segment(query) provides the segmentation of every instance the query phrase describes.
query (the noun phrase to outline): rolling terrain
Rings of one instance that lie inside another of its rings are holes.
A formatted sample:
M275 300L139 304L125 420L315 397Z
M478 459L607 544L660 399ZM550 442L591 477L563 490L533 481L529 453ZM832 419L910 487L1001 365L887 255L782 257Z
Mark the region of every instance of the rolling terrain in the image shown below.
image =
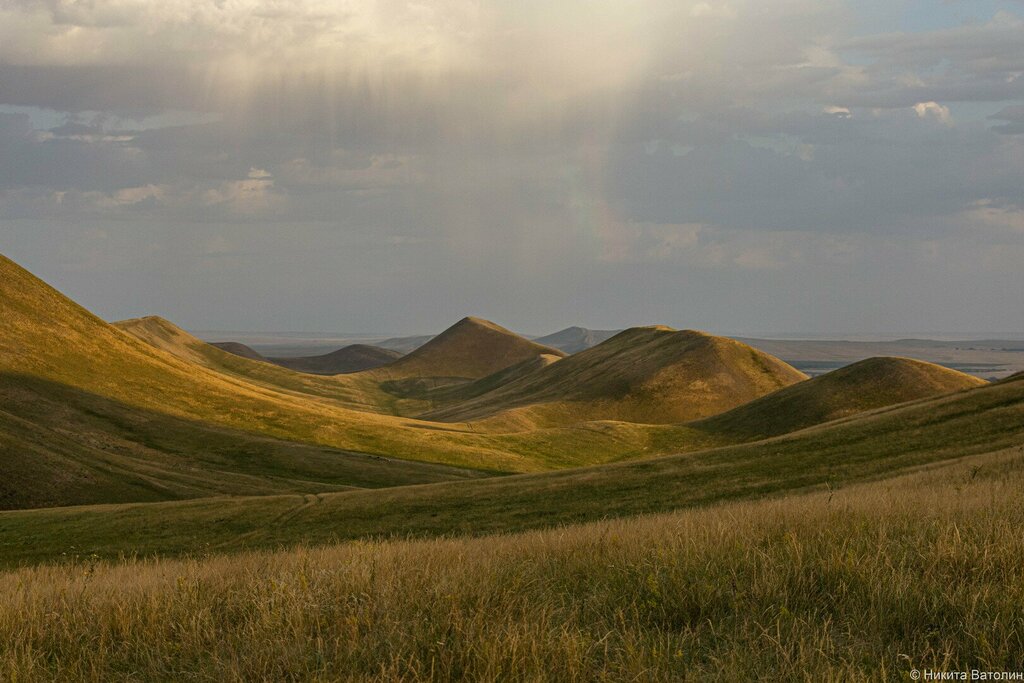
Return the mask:
M6 259L0 261L0 306L8 323L0 343L0 437L5 475L0 491L0 506L12 508L73 504L169 501L209 496L314 493L472 478L494 473L536 472L729 446L873 409L967 387L974 381L933 366L900 361L904 375L883 364L870 373L804 382L794 369L743 344L705 334L658 328L633 328L585 352L566 357L484 321L466 319L393 367L334 377L315 376L236 356L204 343L161 318L150 317L108 325ZM440 403L465 412L443 423L408 417ZM407 389L409 381L426 387L421 398L396 396L394 384ZM739 411L716 422L684 421L731 409ZM467 377L493 367L500 370L474 380ZM734 407L756 397L766 397L740 410Z
M1024 378L870 412L859 417L831 422L773 439L659 458L538 474L322 495L313 506L302 496L267 496L226 500L214 498L183 502L0 512L0 555L9 565L58 559L71 546L83 553L113 558L128 550L143 554L175 555L206 549L232 551L371 537L501 533L709 505L725 501L780 496L808 488L842 486L980 454L1003 452L1016 459L1024 454ZM661 437L672 438L674 429L665 425Z
M719 413L801 380L807 377L784 363L739 342L694 331L678 331L660 326L629 329L594 347L496 386L493 390L421 416L425 419L448 421L470 421L497 416L498 425L524 423L533 426L555 426L590 420L615 420L642 423L682 423Z
M773 679L885 679L912 666L948 667L950 661L1013 669L1021 648L1020 486L1024 478L1024 372L995 383L908 358L872 358L811 379L774 357L734 340L660 327L631 329L568 357L480 319L465 319L415 352L382 368L333 377L301 373L208 345L160 317L106 324L12 263L0 258L0 511L0 585L0 678L16 680L204 678L214 680L349 678L356 680L741 678L753 671Z
M375 403L377 395L388 398L365 373L331 378L300 374L268 364L234 356L196 340L197 347L177 329L158 318L145 319L149 343L102 321L8 260L0 258L0 307L6 326L0 341L0 388L4 396L3 410L15 418L31 417L33 400L23 398L19 388L26 381L41 388L56 387L115 402L126 410L153 413L265 437L340 450L488 470L527 471L565 465L588 458L611 459L634 447L598 430L531 437L507 437L476 434L459 425L443 426L369 411L383 409ZM66 418L48 425L46 413L39 415L44 427L59 426ZM107 422L115 432L121 430L121 420ZM72 404L71 408L88 412L88 406ZM26 464L36 469L36 459Z
M877 357L858 362L783 389L729 411L701 421L693 426L734 437L762 438L780 435L811 426L877 409L985 385L984 380L930 363L904 358Z

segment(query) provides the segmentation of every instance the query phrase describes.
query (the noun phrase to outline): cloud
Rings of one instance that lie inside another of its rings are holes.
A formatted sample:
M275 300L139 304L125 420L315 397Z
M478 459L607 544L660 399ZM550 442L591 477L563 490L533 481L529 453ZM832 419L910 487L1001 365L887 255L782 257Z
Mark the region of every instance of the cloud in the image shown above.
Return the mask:
M986 248L1017 254L1020 179L1024 173L1024 23L1011 11L940 29L856 35L854 27L889 21L870 7L840 0L668 0L481 3L470 0L323 0L148 3L141 0L14 0L0 4L0 222L16 245L76 244L80 229L103 229L123 262L149 242L165 248L148 259L196 260L212 235L245 248L217 261L226 281L251 284L240 263L285 282L298 258L312 262L305 290L371 291L363 298L391 305L360 308L360 326L410 313L409 292L432 292L455 303L543 309L559 320L598 296L618 302L612 283L628 294L613 307L621 317L650 301L670 311L681 272L691 274L725 305L710 283L726 278L737 293L788 277L812 289L839 267L866 292L880 280L876 264L948 257L958 249L997 269L1006 264ZM447 310L422 297L423 321ZM311 304L297 303L296 314L323 319ZM554 292L569 292L558 314ZM175 252L177 240L199 246ZM158 272L152 260L140 272Z
M913 108L919 118L935 120L943 125L950 126L953 124L949 108L932 101L927 102L922 102L915 104Z

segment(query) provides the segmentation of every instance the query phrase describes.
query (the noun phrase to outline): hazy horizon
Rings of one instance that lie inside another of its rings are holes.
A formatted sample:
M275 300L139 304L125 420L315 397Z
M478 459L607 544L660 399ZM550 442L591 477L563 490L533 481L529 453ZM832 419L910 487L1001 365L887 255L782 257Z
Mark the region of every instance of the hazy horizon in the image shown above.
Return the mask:
M576 323L601 330L655 322L734 335L863 336L1024 337L1024 4L1018 0L938 1L674 0L481 3L465 0L344 2L245 0L233 3L16 1L0 4L0 251L108 320L159 314L190 330L389 330L391 335L435 333L470 313L519 331L543 335Z
M206 341L238 341L248 344L273 346L289 340L297 342L308 341L311 345L322 345L334 341L366 340L435 335L457 321L453 320L436 329L426 330L410 330L394 332L370 331L316 330L311 331L289 330L225 330L192 328L187 331ZM835 341L895 341L911 339L934 341L1024 341L1024 332L981 332L961 337L957 333L918 331L884 334L790 332L717 330L703 331L734 338L754 338L778 340ZM589 329L597 329L582 325L570 324L557 329L543 331L514 329L512 331L530 338L537 338L558 332L570 327L583 327ZM617 330L665 323L642 322L609 329ZM680 325L669 325L681 330L692 326Z

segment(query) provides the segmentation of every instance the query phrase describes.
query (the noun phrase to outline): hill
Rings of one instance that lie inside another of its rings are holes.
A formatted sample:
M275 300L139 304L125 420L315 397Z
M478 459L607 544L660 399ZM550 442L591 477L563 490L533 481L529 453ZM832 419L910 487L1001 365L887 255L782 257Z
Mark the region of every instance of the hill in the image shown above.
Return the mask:
M786 494L809 487L832 488L982 454L1001 452L1019 468L1024 440L1024 380L996 383L829 423L768 440L665 457L553 472L360 492L325 494L314 507L298 495L225 500L210 499L155 505L121 505L113 516L109 507L0 513L0 557L9 564L58 558L70 543L82 551L112 558L129 548L146 553L182 554L206 547L224 550L326 542L367 537L500 533L624 516L667 511L728 501ZM148 532L158 519L162 533L157 537ZM999 478L1003 469L993 463L990 475ZM662 435L673 435L677 428L664 425Z
M210 344L219 349L237 356L254 360L270 362L270 360L257 351L246 345L238 342L229 341L227 342L214 342Z
M354 373L383 366L396 360L402 356L399 352L365 344L353 344L323 355L300 357L276 357L268 359L273 363L299 372L323 375L333 375Z
M403 355L408 354L430 341L436 335L418 335L414 336L389 338L374 342L375 346L395 351Z
M381 391L375 382L365 379L361 381L353 377L339 378L319 377L281 367L268 358L257 361L223 349L216 345L206 343L160 316L148 316L142 318L113 322L113 326L150 346L191 364L196 364L222 375L275 390L306 397L326 398L340 406L367 412L390 413L393 398Z
M618 334L622 330L593 330L577 326L572 326L546 336L535 338L535 342L561 350L569 354L573 354L590 348Z
M987 380L1004 378L1024 369L1024 342L1009 340L970 340L952 341L917 339L882 341L810 340L788 339L743 339L744 342L764 350L813 375L828 371L857 361L883 356L906 357L943 365Z
M434 378L479 379L520 362L543 355L565 356L563 352L533 342L491 322L473 317L466 317L409 354L375 371L375 376L392 380L408 378Z
M695 331L677 331L665 326L629 329L596 346L509 382L502 383L484 394L424 413L423 419L450 421L469 421L498 416L497 424L547 426L599 419L647 423L687 422L719 413L804 379L805 375L773 357L736 341Z
M729 411L694 424L697 428L728 434L732 437L762 438L783 434L814 425L872 410L986 385L984 380L931 363L904 358L881 357L864 360L780 390Z
M279 367L234 356L198 341L159 317L123 325L148 339L148 343L99 319L7 259L0 256L0 316L5 322L0 338L0 409L5 413L3 470L5 505L37 504L37 495L21 492L13 482L33 482L33 487L73 492L71 499L47 498L45 503L170 499L188 494L164 478L194 470L196 478L259 479L255 484L205 487L205 492L240 493L257 490L311 488L310 480L333 486L358 484L342 475L352 467L338 458L307 467L308 452L288 447L263 447L267 438L323 449L456 465L490 471L523 471L562 466L578 457L611 457L623 444L596 432L583 441L586 453L561 440L494 437L470 433L458 424L445 427L350 407L372 382L354 375L331 378L302 375ZM244 433L257 441L238 440L230 457L203 449L205 440L219 430ZM183 421L196 426L177 442L164 445L162 420ZM90 482L112 479L146 482L146 491L133 484L92 486ZM266 483L275 480L293 479L286 487ZM69 440L84 448L64 449ZM115 469L105 459L120 457ZM90 428L79 434L79 424ZM82 467L67 465L75 459Z
M232 355L198 340L163 319L152 317L124 323L124 331L99 319L6 258L0 257L0 404L4 413L2 467L5 506L168 499L216 493L235 494L276 490L323 490L330 487L362 485L351 461L332 457L327 451L382 456L394 461L420 461L493 472L538 471L692 449L695 435L705 444L707 437L685 429L664 434L617 422L509 434L487 433L470 425L426 422L392 414L418 405L383 392L372 371L334 377L308 375ZM321 461L292 446L297 444L323 450ZM385 474L375 480L380 484L402 481L406 475ZM459 473L414 474L410 477L467 476ZM63 491L62 496L39 498L42 490ZM222 445L208 450L205 444L218 438Z

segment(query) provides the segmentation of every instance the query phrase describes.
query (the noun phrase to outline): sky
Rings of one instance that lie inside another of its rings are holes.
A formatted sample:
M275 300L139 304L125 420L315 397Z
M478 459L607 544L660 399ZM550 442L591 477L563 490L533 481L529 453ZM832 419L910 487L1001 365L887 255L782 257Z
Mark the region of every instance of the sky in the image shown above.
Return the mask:
M1024 3L1020 0L726 0L418 0L0 0L0 251L108 320L158 313L189 329L410 334L438 331L467 314L484 317L520 331L543 334L575 323L600 329L659 323L731 334L1024 334Z

